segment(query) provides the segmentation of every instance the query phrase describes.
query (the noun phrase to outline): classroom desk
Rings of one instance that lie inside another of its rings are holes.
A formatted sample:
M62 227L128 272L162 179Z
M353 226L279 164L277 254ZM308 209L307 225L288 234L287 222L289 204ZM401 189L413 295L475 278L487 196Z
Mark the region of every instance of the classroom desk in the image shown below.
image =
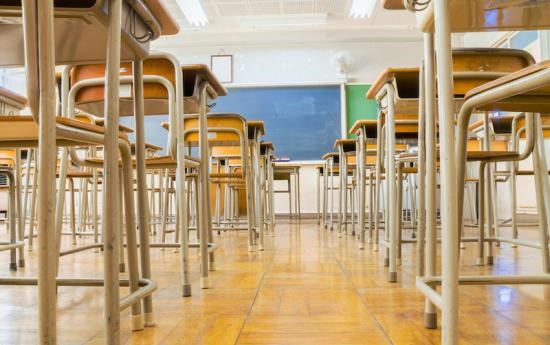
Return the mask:
M347 213L348 209L347 200L348 195L347 191L348 179L348 174L339 174L338 212L338 236L341 237L342 231L347 234ZM348 171L348 160L352 155L355 159L356 147L356 139L338 139L335 141L334 148L338 151L339 159L339 171ZM354 225L354 219L352 215L352 234L355 234ZM353 189L352 191L351 206L353 216L353 207Z
M265 207L269 215L269 231L273 237L274 234L275 218L274 195L273 170L273 155L275 151L275 148L272 142L268 141L262 141L260 144L260 154L263 159L266 171L265 175L267 180L266 185L268 196L267 194L268 205Z
M441 278L442 294L438 293L431 287L420 281L417 286L433 304L426 312L427 327L435 327L436 321L434 304L443 311L442 338L443 343L453 345L458 342L458 287L460 283L458 271L459 243L459 223L457 206L458 182L455 159L454 120L454 96L452 70L451 32L464 32L510 30L533 30L550 28L550 7L544 5L518 6L490 8L491 0L456 0L452 1L432 1L425 10L416 12L417 18L421 31L425 32L426 83L430 88L425 97L431 103L435 98L434 80L437 80L438 105L440 117L439 128L441 144L441 184L445 186L442 190L442 274ZM433 32L435 32L435 46L438 52L434 61L434 47ZM439 71L435 74L435 63ZM436 117L427 116L434 121Z
M253 206L254 222L255 230L259 238L257 249L263 252L264 248L264 231L263 212L265 200L262 194L262 188L264 181L260 173L260 140L263 135L265 135L265 127L263 121L249 120L251 121L247 121L249 152L251 158L252 180L250 185L252 186L254 199ZM254 235L254 243L256 238Z
M299 221L301 215L300 208L300 170L301 166L299 165L275 162L273 170L274 180L283 180L287 181L288 191L273 191L276 193L289 193L289 218L292 220L294 216ZM294 190L294 193L291 192ZM294 198L291 196L294 195Z
M397 282L397 237L399 217L397 213L397 181L394 177L396 173L396 162L395 158L397 133L404 142L417 142L418 135L419 68L387 68L380 75L366 95L366 99L376 99L384 108L380 109L377 132L380 136L384 136L384 144L379 147L380 152L377 156L381 159L383 154L386 160L385 165L385 181L387 188L387 215L385 225L386 239L390 246L386 252L389 259L389 282ZM384 145L385 150L381 151ZM377 163L382 165L381 161Z

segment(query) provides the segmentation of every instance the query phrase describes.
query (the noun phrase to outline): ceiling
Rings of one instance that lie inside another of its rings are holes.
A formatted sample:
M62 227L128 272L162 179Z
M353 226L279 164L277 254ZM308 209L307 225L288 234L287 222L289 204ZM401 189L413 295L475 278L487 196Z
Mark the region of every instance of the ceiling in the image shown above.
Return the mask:
M190 46L223 45L254 45L319 42L345 42L400 41L420 40L421 36L415 28L414 14L404 11L389 11L384 9L378 3L371 18L355 19L347 17L353 0L200 0L210 24L204 27L190 26L175 0L164 0L167 6L182 28L177 36L162 37L155 43L155 47L172 47L184 44Z

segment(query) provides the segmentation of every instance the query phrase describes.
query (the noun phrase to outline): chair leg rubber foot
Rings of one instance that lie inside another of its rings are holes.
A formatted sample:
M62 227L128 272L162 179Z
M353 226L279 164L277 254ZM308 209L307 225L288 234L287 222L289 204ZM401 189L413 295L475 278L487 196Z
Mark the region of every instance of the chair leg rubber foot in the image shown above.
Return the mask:
M249 245L248 248L248 252L254 252L254 246L253 245Z
M10 263L9 269L11 270L9 271L17 271L17 263L13 262L15 263Z
M359 243L358 249L359 248L360 250L364 250L365 246L364 243Z
M144 321L142 313L137 315L131 315L131 330L134 331L140 331L144 329Z
M373 251L378 252L379 248L378 244L375 243L373 246Z
M389 282L392 283L396 283L397 281L397 272L389 272Z
M185 297L190 297L192 295L192 291L191 284L184 284L182 287L182 296Z
M476 265L479 266L484 266L485 264L484 259L482 258L477 258L476 261Z
M210 287L210 282L208 277L201 277L200 280L200 288L203 289L209 289Z
M487 264L489 265L493 265L494 259L494 257L492 256L487 256Z
M25 266L25 261L26 260L22 259L18 261L18 264L20 268L24 268Z
M145 323L145 327L151 327L155 326L155 322L154 313L152 312L148 313L144 313Z
M437 329L437 313L424 313L424 324L425 328L430 329Z

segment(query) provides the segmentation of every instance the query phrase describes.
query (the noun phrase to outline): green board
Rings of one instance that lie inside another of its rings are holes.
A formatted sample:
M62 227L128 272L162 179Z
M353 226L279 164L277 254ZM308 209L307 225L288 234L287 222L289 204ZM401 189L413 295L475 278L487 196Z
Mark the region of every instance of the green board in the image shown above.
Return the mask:
M366 100L365 95L372 85L346 85L346 105L347 113L346 117L347 125L348 138L356 137L348 132L356 121L362 119L377 119L377 108L375 100Z

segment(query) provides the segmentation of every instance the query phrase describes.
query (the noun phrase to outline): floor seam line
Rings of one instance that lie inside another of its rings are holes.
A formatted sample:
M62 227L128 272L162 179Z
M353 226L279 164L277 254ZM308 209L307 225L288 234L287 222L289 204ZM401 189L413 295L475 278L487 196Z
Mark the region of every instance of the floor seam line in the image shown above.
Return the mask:
M254 306L260 291L262 287L264 282L265 276L270 269L274 260L275 254L277 250L278 246L278 241L279 239L277 238L276 244L268 264L265 270L262 275L262 277L259 283L258 287L251 304L246 314L236 339L235 340L234 345L236 345L249 318L252 310Z

